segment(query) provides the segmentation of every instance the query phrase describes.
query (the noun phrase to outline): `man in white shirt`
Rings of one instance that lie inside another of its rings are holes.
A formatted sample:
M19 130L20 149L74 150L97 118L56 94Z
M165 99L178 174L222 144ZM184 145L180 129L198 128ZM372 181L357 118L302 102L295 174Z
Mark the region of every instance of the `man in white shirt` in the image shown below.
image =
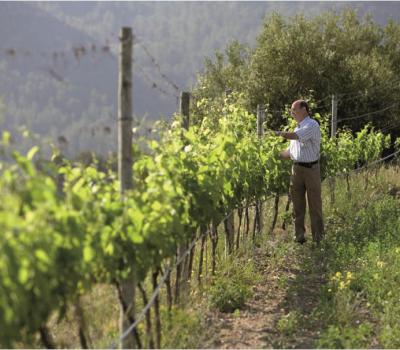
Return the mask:
M297 125L293 132L288 132L276 131L275 134L291 141L287 150L282 152L281 157L285 159L291 159L293 163L290 189L290 193L293 203L293 213L295 224L295 231L296 241L302 245L305 241L305 227L304 223L306 207L306 193L310 213L312 237L314 242L320 242L324 234L322 211L321 184L319 160L320 154L320 145L321 135L318 122L309 117L309 108L307 102L303 100L298 100L292 103L291 110L292 117L296 120Z

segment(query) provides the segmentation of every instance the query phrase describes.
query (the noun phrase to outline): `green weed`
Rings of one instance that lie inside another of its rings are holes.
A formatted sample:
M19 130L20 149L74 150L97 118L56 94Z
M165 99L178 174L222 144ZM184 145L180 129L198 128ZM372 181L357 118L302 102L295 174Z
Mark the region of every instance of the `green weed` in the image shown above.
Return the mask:
M279 320L277 326L280 332L288 336L292 336L297 330L299 323L299 313L296 311L291 311L286 315L282 316Z
M367 348L368 346L370 336L372 332L372 326L368 323L364 323L355 328L350 328L342 327L334 325L329 326L326 332L322 335L317 344L317 348Z
M252 259L243 260L245 259L236 260L229 258L220 271L218 271L212 285L209 290L209 299L211 306L216 308L223 312L233 312L237 309L241 309L245 304L246 300L252 296L252 291L251 286L260 279L260 275L256 270Z
M398 348L400 344L399 306L397 306L400 295L398 284L400 280L400 207L398 199L388 193L387 179L394 180L393 170L381 170L382 177L375 177L367 191L361 188L363 181L354 181L352 195L348 196L340 185L337 188L335 205L326 209L327 236L323 245L326 253L328 285L321 299L317 315L325 321L323 330L317 343L317 347L330 348L365 348L371 345L372 338L376 335L382 347Z
M202 335L204 332L201 313L197 310L186 308L173 307L171 311L171 317L168 317L168 312L167 307L163 306L161 308L161 317L163 328L163 332L161 340L161 348L197 348L201 340Z

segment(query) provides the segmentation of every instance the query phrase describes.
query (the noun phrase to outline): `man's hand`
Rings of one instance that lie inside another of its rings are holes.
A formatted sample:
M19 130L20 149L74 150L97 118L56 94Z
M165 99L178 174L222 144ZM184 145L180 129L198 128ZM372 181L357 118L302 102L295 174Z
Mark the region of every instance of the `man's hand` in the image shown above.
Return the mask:
M280 153L280 157L283 159L290 159L290 153L288 149L286 150L285 150Z
M282 134L284 133L281 131L277 131L269 129L267 129L266 131L265 129L265 134L269 134L275 136L283 136Z

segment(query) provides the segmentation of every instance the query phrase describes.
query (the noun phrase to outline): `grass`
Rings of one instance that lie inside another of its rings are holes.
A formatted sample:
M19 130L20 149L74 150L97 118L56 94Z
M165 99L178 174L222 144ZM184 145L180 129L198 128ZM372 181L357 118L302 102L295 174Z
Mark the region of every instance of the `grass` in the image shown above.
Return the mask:
M199 344L202 340L205 326L201 310L188 307L182 308L173 307L171 314L171 319L168 315L166 307L165 306L161 308L161 319L165 330L167 330L162 338L161 348L197 348Z
M317 251L314 255L326 261L326 276L329 282L321 292L317 315L323 330L316 344L317 347L340 348L356 348L381 347L398 348L400 344L400 330L398 301L400 297L398 285L400 278L400 208L399 201L389 190L400 185L398 168L381 169L376 176L370 176L370 187L364 190L364 182L361 174L352 180L352 191L350 196L339 183L335 204L327 207L326 218L327 224L327 235L323 245L323 255Z
M255 270L254 261L251 257L247 258L245 254L246 250L243 245L240 250L222 262L211 285L208 290L208 296L211 307L215 307L222 312L234 312L235 310L243 308L247 300L253 295L252 290L252 286L256 283L261 280L261 275Z
M278 330L282 333L289 337L293 335L296 331L298 327L299 323L299 313L295 310L296 311L291 311L287 314L282 316L279 320L277 326Z

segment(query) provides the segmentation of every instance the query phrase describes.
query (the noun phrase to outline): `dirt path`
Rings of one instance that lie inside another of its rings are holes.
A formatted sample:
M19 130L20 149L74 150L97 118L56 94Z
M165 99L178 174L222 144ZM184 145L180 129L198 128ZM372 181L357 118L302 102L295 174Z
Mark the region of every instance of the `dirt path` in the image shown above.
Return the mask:
M310 243L301 246L293 244L282 232L277 232L274 239L266 242L263 246L255 248L254 256L257 267L263 277L262 281L253 287L254 295L239 314L226 314L218 312L212 315L213 336L205 347L212 348L313 348L315 341L318 337L318 325L311 315L317 304L320 288L325 282L323 276L323 263L315 258Z

